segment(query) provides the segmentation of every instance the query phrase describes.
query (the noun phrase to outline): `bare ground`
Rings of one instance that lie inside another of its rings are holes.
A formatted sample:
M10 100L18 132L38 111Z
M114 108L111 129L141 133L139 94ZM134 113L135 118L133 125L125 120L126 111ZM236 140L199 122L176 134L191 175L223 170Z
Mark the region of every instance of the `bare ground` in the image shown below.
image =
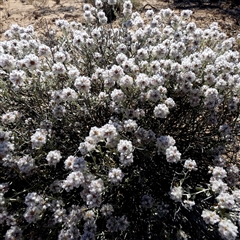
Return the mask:
M49 25L54 24L55 20L61 18L71 21L83 21L83 13L82 6L84 0L61 0L61 4L56 4L56 2L51 0L27 0L7 0L0 0L0 40L4 40L3 33L13 24L17 24L24 26L31 24L35 27L36 31L42 31L47 24ZM218 22L221 29L223 31L229 36L235 36L240 33L240 8L232 8L229 3L221 6L216 5L210 6L206 5L201 8L195 5L182 5L177 7L190 8L193 12L192 21L196 22L197 26L202 28L206 28L213 22ZM153 9L157 11L163 8L172 8L177 14L183 9L177 8L171 1L173 0L150 0L148 1L141 1L141 5L137 9L142 12L145 9Z

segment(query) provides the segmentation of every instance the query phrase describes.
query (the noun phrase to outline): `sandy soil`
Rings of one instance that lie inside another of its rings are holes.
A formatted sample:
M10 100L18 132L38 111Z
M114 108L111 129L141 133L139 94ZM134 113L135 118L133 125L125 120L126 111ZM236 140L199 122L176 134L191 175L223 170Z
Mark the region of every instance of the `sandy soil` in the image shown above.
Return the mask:
M9 0L1 4L0 2L0 39L3 39L3 33L13 24L18 24L24 27L30 24L34 26L36 30L43 27L46 23L53 24L56 19L64 19L68 20L81 21L83 12L82 7L82 0L61 0L61 4L56 4L55 1L47 0L34 0L30 3L31 2L22 2L19 0Z
M83 17L82 5L84 0L61 0L61 4L56 4L56 2L51 0L0 0L0 40L3 40L3 34L12 24L16 23L22 26L26 26L30 24L34 25L36 30L41 29L47 24L54 24L55 19L63 18L70 21L82 21ZM187 5L183 7L189 8L190 6L194 13L191 19L196 22L197 26L204 28L211 24L214 21L218 22L222 30L230 36L236 36L240 31L240 8L236 9L230 8L227 5L220 8L218 7L210 6L200 9L199 7ZM138 9L140 10L152 8L159 11L162 8L174 8L173 4L167 0L149 0L147 1L141 1L142 6ZM180 13L181 10L175 8L175 13Z

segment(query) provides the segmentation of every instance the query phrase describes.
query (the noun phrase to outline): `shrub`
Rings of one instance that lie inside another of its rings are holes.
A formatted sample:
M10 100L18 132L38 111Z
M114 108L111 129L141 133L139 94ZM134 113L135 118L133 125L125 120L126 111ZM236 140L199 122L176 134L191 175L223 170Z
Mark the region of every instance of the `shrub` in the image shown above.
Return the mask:
M38 38L32 26L22 27L14 24L5 34L7 40L0 43L0 71L1 97L0 110L2 123L0 135L1 191L1 237L8 239L186 239L236 239L238 235L239 213L239 170L237 165L239 146L239 112L240 74L239 53L232 50L235 39L226 37L214 22L205 30L196 27L195 23L190 21L191 10L183 10L179 16L169 9L162 9L159 14L147 9L145 19L137 12L132 13L132 3L125 0L119 27L112 27L98 2L97 8L84 4L85 24L63 20L56 20L56 29L49 30L45 35Z

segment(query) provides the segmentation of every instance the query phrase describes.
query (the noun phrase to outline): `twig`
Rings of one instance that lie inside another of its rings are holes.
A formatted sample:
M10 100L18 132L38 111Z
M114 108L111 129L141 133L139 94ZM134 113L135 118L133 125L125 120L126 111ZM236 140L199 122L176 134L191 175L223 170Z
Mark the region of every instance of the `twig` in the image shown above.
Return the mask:
M158 11L160 10L150 4L147 4L143 6L140 11L142 12L147 9L144 9L148 6L150 6L153 10Z

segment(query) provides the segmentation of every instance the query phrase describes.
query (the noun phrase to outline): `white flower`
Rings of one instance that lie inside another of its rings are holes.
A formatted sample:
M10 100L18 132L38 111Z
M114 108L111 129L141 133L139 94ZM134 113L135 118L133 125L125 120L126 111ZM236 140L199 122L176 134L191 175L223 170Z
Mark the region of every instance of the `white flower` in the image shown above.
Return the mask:
M76 100L78 96L75 90L72 89L68 87L66 88L64 88L61 92L61 97L63 101L71 101Z
M40 44L38 48L38 52L39 56L42 56L47 57L51 55L51 51L50 47L44 44Z
M51 98L53 102L58 104L62 102L63 101L63 97L62 90L57 90L55 91L50 91L49 93L51 94Z
M105 138L108 138L113 139L118 136L118 134L117 130L115 126L111 124L106 124L101 128L102 132L102 136Z
M146 74L142 73L141 72L138 76L137 74L136 81L135 79L136 84L140 89L144 89L148 86L150 81L149 80L148 76Z
M147 93L147 99L153 102L155 102L159 101L161 96L158 90L154 89L150 89Z
M35 223L40 217L42 210L40 207L36 206L30 206L32 207L27 207L27 208L23 216L24 216L24 217L28 223Z
M157 104L159 105L155 106L154 111L154 116L157 118L166 118L169 113L169 111L168 107L164 104Z
M36 55L32 54L30 54L26 56L25 57L27 68L28 68L32 70L36 70L38 67L39 69L40 63L39 59Z
M93 210L89 210L87 211L86 211L83 218L85 221L92 220L94 219L95 215L94 211Z
M96 143L101 140L103 139L103 132L102 128L99 128L95 126L96 127L91 127L89 134L89 136L93 138Z
M120 49L117 51L121 52L116 56L116 59L117 63L121 65L124 61L128 59L127 56L122 52L126 52L127 50L128 49L124 50L124 46L127 47L125 45L121 46L121 45L116 49ZM121 49L122 46L123 49Z
M100 24L103 25L107 24L108 20L108 18L106 17L102 17L104 18L100 18L99 21Z
M101 36L101 30L97 28L94 28L91 33L92 38L98 40Z
M104 81L104 88L108 89L114 86L115 85L115 81L111 78L105 78Z
M77 157L70 155L72 156L70 156L64 161L65 169L68 169L66 170L71 169L73 168L73 166L74 162L76 158Z
M176 142L173 137L169 136L159 136L161 137L157 138L156 146L158 150L158 154L159 153L161 152L165 154L167 148L171 147L169 146L174 146Z
M186 160L184 164L184 168L185 168L191 171L192 170L197 170L197 165L195 160L187 159L189 160Z
M125 88L129 88L133 86L133 78L130 76L126 75L124 76L121 78L120 78L118 82L120 86Z
M123 153L120 154L120 158L119 161L124 165L122 166L127 166L131 165L132 162L133 164L133 154L131 153L127 155Z
M83 142L81 142L79 146L79 148L78 148L82 155L86 155L87 153L92 151L94 150L96 145L95 143L93 144L87 141Z
M195 202L193 201L188 200L184 200L183 203L184 203L183 206L188 209L191 210L192 208L195 204Z
M122 180L124 176L124 175L121 170L120 168L114 168L110 169L110 170L108 174L108 178L111 183L116 184L120 183Z
M65 67L61 62L59 62L55 63L52 67L52 72L57 75L62 74L64 74L66 72L66 68Z
M16 61L13 56L12 56L8 54L4 54L0 56L0 66L5 70L10 70L14 69L15 65L16 65Z
M206 224L210 224L213 225L218 222L220 221L220 217L215 211L205 210L207 209L203 210L201 217L202 217Z
M56 166L57 163L61 161L60 160L62 157L60 151L56 150L52 151L51 151L47 154L46 159L47 160L49 165Z
M44 201L43 197L37 193L35 192L31 192L27 194L25 198L25 202L24 203L28 206L43 205Z
M174 10L173 12L172 10L168 8L166 9L162 9L160 10L160 14L164 20L167 19L171 18L174 14Z
M212 171L212 176L216 179L222 179L228 176L227 175L226 169L225 171L223 167L214 167Z
M134 20L134 25L136 25L140 30L144 25L144 20L139 16L137 16Z
M180 15L181 15L182 19L186 20L189 19L189 18L192 14L193 12L190 10L183 10Z
M112 215L112 214L114 210L112 205L110 204L106 204L102 205L102 206L100 210L101 214L104 216L108 216Z
M85 198L86 204L89 205L87 206L91 208L96 207L100 207L100 205L102 201L101 193L87 193L86 198L85 196L86 200Z
M124 0L123 7L125 9L132 9L132 5L133 6L131 1L127 0L125 2Z
M24 86L24 81L26 78L26 73L22 70L13 70L10 74L9 80L12 82L14 88L15 87Z
M186 29L189 33L193 33L196 29L196 24L194 22L190 22L189 24L188 22Z
M110 77L111 77L116 80L121 78L124 74L122 67L115 65L113 65L110 70L109 73Z
M124 130L127 132L134 132L137 128L138 126L135 120L129 119L127 120L125 120L124 123Z
M2 119L2 123L5 124L11 124L17 121L21 116L20 112L16 111L11 111L13 112L8 112L4 114L2 114L1 119Z
M87 3L83 4L83 11L90 11L91 9L91 5L89 4L85 4Z
M131 141L125 140L120 140L117 146L117 148L118 152L124 154L124 155L128 155L132 153L133 151L133 146Z
M17 161L17 163L18 167L20 171L20 172L24 173L28 173L34 169L35 167L35 162L34 158L30 157L32 156L26 155L22 157Z
M222 192L216 197L216 199L218 202L218 207L222 209L230 209L230 210L234 208L235 207L235 203L234 196L229 194L230 193Z
M180 202L182 200L183 190L181 186L177 187L173 187L170 192L170 198L175 201L178 202Z
M118 231L125 231L129 225L129 221L128 223L127 218L126 216L121 216L123 217L118 217L117 221L117 225Z
M146 18L153 18L154 14L154 12L151 8L149 11L148 9L145 13Z
M159 61L155 60L156 61L152 61L150 65L150 69L155 73L157 73L158 72L160 68L160 64Z
M62 223L65 219L67 217L66 214L66 210L62 208L60 208L58 207L54 212L54 222L57 223Z
M139 49L137 52L137 56L136 57L141 60L147 60L149 56L147 49L143 48Z
M21 228L17 227L19 226L13 225L15 226L11 226L10 229L8 229L5 235L5 240L10 240L15 239L19 238L17 239L22 239L22 232Z
M92 180L89 186L89 191L93 194L101 194L104 189L104 184L102 179L98 179L96 180Z
M227 89L227 82L226 81L222 79L218 79L215 85L215 88L222 91Z
M43 129L37 129L35 133L31 136L31 140L32 146L33 149L42 147L46 142L47 138L47 132Z
M64 52L60 51L59 51L55 53L54 56L54 60L57 62L64 62L66 59L66 54Z
M105 12L101 11L100 10L97 14L97 16L99 19L100 20L106 18Z
M236 226L228 219L224 219L220 221L218 225L218 230L222 238L228 240L232 240L236 239L236 238L238 234L238 230L237 226Z
M124 100L125 99L125 95L121 89L114 89L111 93L111 97L114 102L118 103Z
M57 19L55 22L56 26L62 29L67 29L69 26L69 24L67 20L61 19Z
M211 188L213 192L218 193L223 192L228 190L228 185L221 180L223 179L219 179L211 178L210 180Z
M74 171L76 172L71 172L68 176L66 180L64 180L61 186L63 188L68 192L74 188L77 188L85 182L85 179L83 173L80 171Z
M122 64L121 65L124 71L124 72L129 73L127 72L133 71L133 70L136 66L134 60L135 59L130 58L132 59L128 59L124 60Z
M77 77L74 83L74 86L81 92L89 92L91 86L91 82L89 78L84 76L80 76L82 77Z
M95 5L97 9L98 7L98 9L103 7L103 2L100 0L95 0Z
M234 199L239 205L240 201L240 189L235 189L237 190L233 190L232 193L234 197Z
M170 147L166 149L166 160L169 162L173 163L173 162L175 163L181 160L181 153L178 151L176 146L170 146Z

